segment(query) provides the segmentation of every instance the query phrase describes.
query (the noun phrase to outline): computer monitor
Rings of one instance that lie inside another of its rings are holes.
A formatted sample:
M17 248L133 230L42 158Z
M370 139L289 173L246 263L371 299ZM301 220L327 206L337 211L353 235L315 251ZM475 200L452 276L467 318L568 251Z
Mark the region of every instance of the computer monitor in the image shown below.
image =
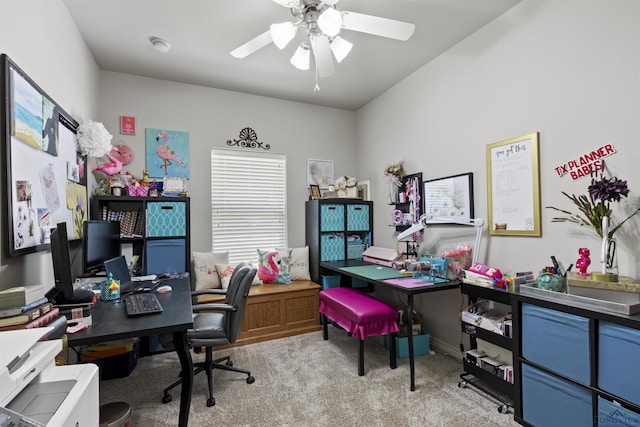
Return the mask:
M104 261L115 258L121 255L120 234L120 221L110 221L90 220L83 223L83 273L86 275L94 275L104 270Z
M62 222L57 224L56 228L52 229L50 236L51 246L51 252L53 264L55 284L55 289L62 298L58 299L70 300L74 299L73 281L70 256L70 250L67 232L66 223Z

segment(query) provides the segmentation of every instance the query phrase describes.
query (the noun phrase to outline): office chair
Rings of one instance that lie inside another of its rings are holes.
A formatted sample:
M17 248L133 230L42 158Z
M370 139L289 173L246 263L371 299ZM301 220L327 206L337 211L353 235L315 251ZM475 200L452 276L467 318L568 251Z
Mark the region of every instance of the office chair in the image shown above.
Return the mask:
M244 317L249 291L257 269L251 267L245 263L241 263L235 269L230 279L228 290L217 289L193 291L192 297L205 294L226 294L225 304L193 304L193 329L187 330L187 339L191 347L205 347L205 361L194 363L194 376L203 371L207 373L209 396L206 403L207 407L214 406L212 371L218 369L239 372L247 375L246 383L252 384L255 380L250 371L234 367L229 356L213 360L213 347L234 343L239 335ZM172 397L169 391L181 383L180 379L164 390L162 402L167 403L171 401ZM223 311L223 313L211 312L212 310Z

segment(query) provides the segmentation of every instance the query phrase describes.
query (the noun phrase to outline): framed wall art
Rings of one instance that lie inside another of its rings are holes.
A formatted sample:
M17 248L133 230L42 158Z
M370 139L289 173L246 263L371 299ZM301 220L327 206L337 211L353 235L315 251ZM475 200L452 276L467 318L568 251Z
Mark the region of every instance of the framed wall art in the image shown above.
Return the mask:
M425 214L430 218L425 221L428 224L458 224L462 221L467 222L474 218L473 175L473 173L466 173L434 179L424 181L424 206ZM450 218L451 222L446 221Z
M539 162L539 134L536 132L487 145L486 150L487 173L488 213L488 234L499 235L541 236L541 228Z
M4 186L3 208L4 214L5 244L10 257L50 249L50 231L59 223L65 222L69 240L76 243L82 236L82 222L88 218L88 195L86 183L87 164L86 157L77 153L76 132L78 123L56 103L21 69L4 53L1 58L2 88L1 102L2 128L1 132Z
M307 186L309 187L311 184L318 185L320 189L328 189L330 185L333 185L334 181L334 165L333 161L327 160L323 160L307 159Z

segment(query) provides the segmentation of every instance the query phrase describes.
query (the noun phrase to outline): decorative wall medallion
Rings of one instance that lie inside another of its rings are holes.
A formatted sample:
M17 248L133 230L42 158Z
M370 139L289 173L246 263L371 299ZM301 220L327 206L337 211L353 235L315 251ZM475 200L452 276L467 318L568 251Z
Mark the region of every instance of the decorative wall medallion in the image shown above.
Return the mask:
M266 150L270 150L270 144L266 144L262 142L258 141L257 134L253 129L249 127L245 127L240 131L239 135L239 139L227 140L227 145L232 146L237 146L245 148L262 148Z

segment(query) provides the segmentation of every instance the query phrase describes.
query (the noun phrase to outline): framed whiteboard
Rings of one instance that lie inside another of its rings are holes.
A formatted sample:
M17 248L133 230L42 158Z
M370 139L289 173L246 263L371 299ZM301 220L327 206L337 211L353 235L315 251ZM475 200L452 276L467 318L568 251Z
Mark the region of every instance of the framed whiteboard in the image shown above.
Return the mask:
M77 244L82 236L82 223L88 218L88 201L86 156L82 156L77 152L76 137L77 122L56 103L5 54L1 56L2 94L0 102L2 114L1 125L3 184L3 235L10 257L50 249L50 231L63 221L67 226L68 239Z
M539 132L533 133L490 144L486 148L488 208L488 234L499 235L541 236L539 161Z

